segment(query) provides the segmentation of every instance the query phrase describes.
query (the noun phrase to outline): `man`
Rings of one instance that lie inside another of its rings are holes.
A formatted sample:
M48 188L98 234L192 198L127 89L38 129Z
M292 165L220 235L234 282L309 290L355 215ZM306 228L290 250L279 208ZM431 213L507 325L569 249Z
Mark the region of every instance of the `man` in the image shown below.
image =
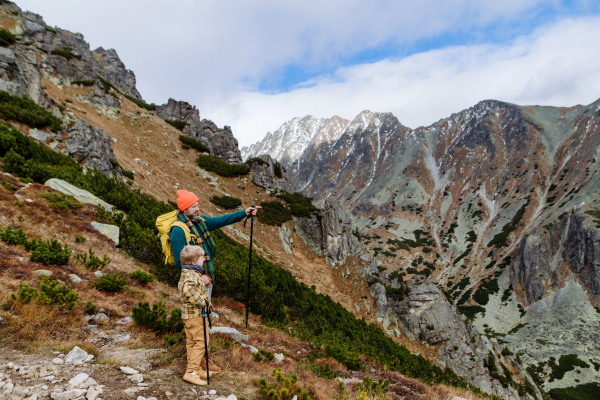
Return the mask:
M182 269L180 254L183 249L186 245L193 245L202 246L205 253L204 257L205 259L204 264L206 272L202 277L207 290L208 296L210 301L213 286L212 284L215 278L212 259L217 255L216 246L209 232L234 223L242 221L247 216L251 214L256 216L257 209L261 206L252 207L232 213L223 215L218 217L210 217L203 215L199 215L200 210L198 197L193 193L183 190L177 190L178 197L177 204L180 212L177 215L177 219L187 225L190 230L190 233L196 237L196 240L193 236L187 244L185 234L181 227L175 226L171 229L170 241L175 262L176 267L180 270Z

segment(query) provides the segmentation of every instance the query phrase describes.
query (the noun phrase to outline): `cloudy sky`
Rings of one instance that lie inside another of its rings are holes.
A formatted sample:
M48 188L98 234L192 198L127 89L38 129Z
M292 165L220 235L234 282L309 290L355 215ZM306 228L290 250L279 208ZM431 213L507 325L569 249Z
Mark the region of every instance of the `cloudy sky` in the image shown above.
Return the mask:
M306 0L298 1L262 0L61 0L15 0L21 8L41 14L49 25L82 33L93 48L115 48L127 67L135 72L140 92L146 101L162 105L170 97L196 104L203 118L211 119L220 126L230 125L241 146L256 142L288 120L309 115L326 118L337 115L350 120L363 110L394 113L404 125L414 128L432 123L485 99L496 99L524 105L536 104L562 106L591 103L600 97L600 3L596 0L409 0Z

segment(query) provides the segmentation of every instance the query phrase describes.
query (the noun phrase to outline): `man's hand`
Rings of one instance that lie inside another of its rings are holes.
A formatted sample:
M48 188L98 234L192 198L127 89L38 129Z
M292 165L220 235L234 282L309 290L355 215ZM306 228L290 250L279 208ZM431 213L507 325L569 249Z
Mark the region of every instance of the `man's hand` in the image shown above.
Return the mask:
M259 206L253 206L255 207L250 207L245 210L246 215L249 216L251 212L253 216L255 216L257 212L257 209L261 209L263 207Z
M207 275L202 275L203 283L204 281L205 286L208 286L212 284L212 279Z

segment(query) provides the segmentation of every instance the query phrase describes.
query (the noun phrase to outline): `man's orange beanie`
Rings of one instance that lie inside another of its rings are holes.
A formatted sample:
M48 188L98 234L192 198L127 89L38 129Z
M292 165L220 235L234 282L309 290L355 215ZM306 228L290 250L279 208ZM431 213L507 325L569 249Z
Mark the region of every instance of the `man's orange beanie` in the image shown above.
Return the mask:
M178 190L177 193L178 197L177 202L178 207L180 211L183 211L187 209L197 202L199 202L199 198L193 193L183 190Z

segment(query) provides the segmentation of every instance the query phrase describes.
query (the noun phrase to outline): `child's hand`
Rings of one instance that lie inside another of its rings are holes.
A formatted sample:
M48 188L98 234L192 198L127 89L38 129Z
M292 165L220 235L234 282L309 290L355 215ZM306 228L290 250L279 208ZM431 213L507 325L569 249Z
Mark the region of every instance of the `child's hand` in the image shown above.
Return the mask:
M203 283L204 281L205 286L208 286L212 284L212 280L209 276L205 275L202 275Z

